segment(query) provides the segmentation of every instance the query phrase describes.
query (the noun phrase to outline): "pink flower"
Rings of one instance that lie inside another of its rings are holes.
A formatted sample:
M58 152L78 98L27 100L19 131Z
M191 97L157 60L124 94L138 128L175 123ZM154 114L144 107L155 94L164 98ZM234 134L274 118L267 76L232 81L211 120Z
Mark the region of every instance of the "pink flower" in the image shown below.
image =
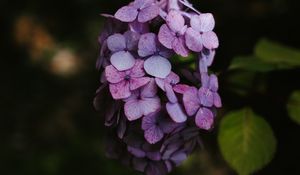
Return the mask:
M143 86L149 82L150 81L150 77L144 77L145 73L143 69L143 65L144 61L140 60L136 60L135 64L134 64L133 68L130 69L125 71L118 71L115 67L111 65L106 67L105 70L105 76L107 80L110 84L109 83L110 94L111 92L113 98L116 99L124 99L130 97L132 93L131 91L135 90Z

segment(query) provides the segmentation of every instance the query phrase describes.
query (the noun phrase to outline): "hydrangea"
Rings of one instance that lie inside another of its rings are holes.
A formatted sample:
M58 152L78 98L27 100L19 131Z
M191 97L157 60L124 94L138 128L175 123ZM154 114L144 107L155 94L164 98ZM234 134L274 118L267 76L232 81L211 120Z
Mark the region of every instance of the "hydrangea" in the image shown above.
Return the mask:
M209 73L208 69L212 65L219 43L217 35L213 30L215 26L215 21L212 13L201 13L197 10L186 0L136 0L121 8L113 15L103 14L107 22L98 39L100 46L100 53L96 65L101 73L101 85L98 89L94 101L95 108L105 115L105 124L110 134L107 140L107 146L106 153L108 157L118 159L123 163L138 171L143 172L147 175L165 175L181 164L201 143L200 134L213 128L217 109L222 106L221 98L218 92L219 87L217 75ZM192 72L183 64L178 64L177 56L186 57L194 54L197 72ZM176 67L171 66L177 63Z

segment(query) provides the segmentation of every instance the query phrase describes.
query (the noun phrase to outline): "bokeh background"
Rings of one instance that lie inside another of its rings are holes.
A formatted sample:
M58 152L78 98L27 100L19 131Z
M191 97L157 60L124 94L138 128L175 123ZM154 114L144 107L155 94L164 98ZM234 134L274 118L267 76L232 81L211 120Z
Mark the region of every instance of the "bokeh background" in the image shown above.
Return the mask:
M94 66L98 53L97 37L103 24L103 18L98 14L103 13L113 13L121 6L127 4L129 0L43 0L27 0L23 1L11 0L0 0L0 7L0 107L0 175L107 175L111 174L122 175L133 175L137 173L121 165L116 161L105 158L103 141L106 132L104 127L102 114L95 111L92 104L95 91L99 85L99 73ZM246 86L246 95L240 95L232 90L230 79L231 73L228 68L233 58L240 55L251 55L256 44L260 38L267 38L287 46L300 49L300 22L299 17L300 1L296 0L193 0L192 3L203 12L212 12L216 19L216 30L221 44L212 70L219 73L221 94L225 106L220 112L220 118L227 111L245 106L250 106L270 123L278 142L277 151L272 162L255 174L272 175L282 174L293 175L300 174L299 164L300 154L300 126L290 120L286 110L286 104L290 93L295 90L300 89L300 70L296 69L273 71L267 74L258 74L259 79ZM223 159L220 153L217 142L218 123L214 131L203 136L205 149L197 152L182 166L174 171L172 175L186 174L191 175L223 175L236 174ZM240 77L240 79L247 79L247 75Z

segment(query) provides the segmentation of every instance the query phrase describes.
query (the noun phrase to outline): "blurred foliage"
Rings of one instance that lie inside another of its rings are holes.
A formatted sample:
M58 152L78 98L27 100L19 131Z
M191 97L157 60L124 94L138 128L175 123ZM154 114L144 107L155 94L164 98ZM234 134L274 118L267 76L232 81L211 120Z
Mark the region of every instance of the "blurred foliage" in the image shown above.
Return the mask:
M238 173L242 175L246 175L251 174L260 169L268 163L270 162L274 155L276 148L276 140L272 130L268 123L261 117L254 114L251 109L246 108L238 111L233 111L226 115L222 121L220 127L218 139L221 151L225 159Z
M300 92L299 90L294 92L293 92L290 97L287 105L287 110L288 108L289 115L293 121L294 121L300 125Z

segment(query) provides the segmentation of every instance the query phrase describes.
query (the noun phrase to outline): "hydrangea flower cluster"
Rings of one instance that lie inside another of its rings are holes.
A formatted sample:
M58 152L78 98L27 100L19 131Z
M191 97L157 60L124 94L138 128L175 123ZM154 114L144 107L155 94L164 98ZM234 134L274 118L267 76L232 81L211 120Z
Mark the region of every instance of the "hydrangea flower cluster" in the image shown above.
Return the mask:
M96 66L102 72L101 83L94 101L94 107L105 114L105 125L113 131L107 141L107 155L112 158L116 158L135 169L148 175L165 175L175 167L180 165L193 151L200 142L200 132L212 130L216 114L216 109L222 106L220 97L218 93L218 80L216 75L208 73L208 67L212 65L219 42L217 36L213 31L215 23L212 13L200 13L186 0L137 0L121 8L114 15L102 14L108 20L98 39L101 47ZM182 75L173 68L171 62L176 61L174 56L188 57L191 53L197 56L197 71L193 73L187 70L188 74L187 79L198 80L193 84L186 84L181 82Z

